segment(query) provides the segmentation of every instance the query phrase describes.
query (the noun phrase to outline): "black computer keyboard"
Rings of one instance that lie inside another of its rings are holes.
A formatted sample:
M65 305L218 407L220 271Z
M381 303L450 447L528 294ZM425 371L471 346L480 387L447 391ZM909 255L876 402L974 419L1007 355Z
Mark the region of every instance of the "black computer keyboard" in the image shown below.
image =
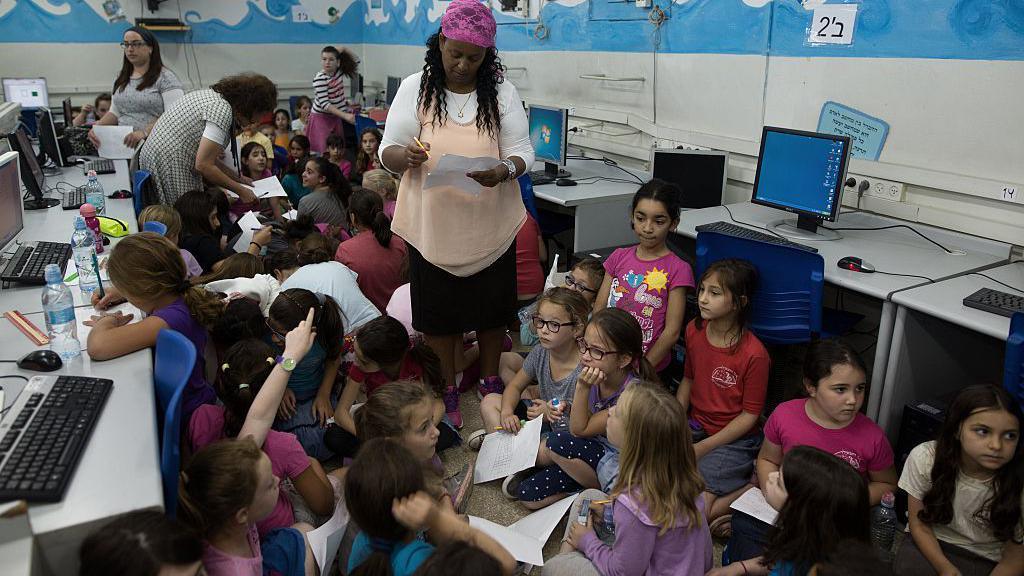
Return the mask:
M88 161L83 164L82 163L83 173L87 175L90 170L94 170L98 174L112 174L117 172L113 161L109 159L97 159Z
M1 281L41 285L46 283L44 274L46 265L53 263L59 265L62 275L66 269L68 260L71 258L72 252L70 244L39 241L24 244L16 251L9 261L6 267L0 275Z
M65 193L62 202L62 208L65 210L71 210L78 209L86 202L85 189L80 187Z
M55 502L62 499L112 387L112 380L77 376L36 376L30 380L0 425L0 502L19 499L35 502Z
M818 253L817 248L793 242L782 237L762 232L727 222L720 221L710 223L696 226L696 232L713 232L735 237L789 247L813 253Z
M533 185L540 185L549 184L555 181L558 178L553 176L542 170L538 171L529 172L530 179Z
M987 288L982 288L963 299L963 305L984 311L1004 316L1009 317L1018 312L1024 313L1024 296L1009 293Z

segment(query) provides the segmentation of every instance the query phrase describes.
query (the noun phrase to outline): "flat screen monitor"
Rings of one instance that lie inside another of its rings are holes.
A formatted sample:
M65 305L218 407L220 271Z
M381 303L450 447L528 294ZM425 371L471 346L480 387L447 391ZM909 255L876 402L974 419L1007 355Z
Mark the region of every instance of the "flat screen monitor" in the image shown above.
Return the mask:
M567 148L568 110L563 108L554 108L535 105L531 105L528 110L530 141L534 148L536 160L545 162L545 173L553 177L568 177L569 173L558 168L566 164Z
M402 80L400 77L388 76L387 81L385 96L386 105L389 107L391 106L399 88Z
M689 209L695 209L722 205L722 198L727 179L728 152L708 150L662 149L655 149L653 155L652 169L653 177L678 185L682 192L682 207Z
M817 232L818 225L824 221L834 222L838 214L850 151L850 137L767 126L763 128L752 199L754 203L797 214L796 226L791 219L776 222L768 227L783 235L810 240L838 239L838 234L828 231Z
M21 202L21 190L19 180L19 166L18 153L11 151L0 156L0 250L6 251L9 244L23 228L24 218Z
M45 78L3 78L2 81L5 100L20 103L23 109L34 109L48 106L48 92Z
M55 199L47 199L43 197L44 175L39 165L28 137L24 130L20 128L7 136L12 150L19 153L20 172L22 181L31 198L25 201L25 209L31 210L49 208L59 202Z
M58 137L54 123L49 108L42 108L37 112L38 120L38 134L41 153L41 157L45 156L54 161L56 165L61 167L70 165L66 160L64 151L62 148L62 140ZM45 165L45 158L40 162Z
M65 128L72 126L74 117L74 114L70 96L62 101L63 117L64 124Z

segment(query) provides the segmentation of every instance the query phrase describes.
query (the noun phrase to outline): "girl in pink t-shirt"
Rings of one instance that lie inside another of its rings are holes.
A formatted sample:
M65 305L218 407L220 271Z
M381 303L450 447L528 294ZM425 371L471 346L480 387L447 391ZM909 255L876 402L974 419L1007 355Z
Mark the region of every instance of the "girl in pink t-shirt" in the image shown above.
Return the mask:
M261 340L250 338L235 343L225 352L217 383L217 393L224 406L204 405L193 413L188 430L189 443L192 450L197 451L218 440L236 437L264 383L276 365L274 349ZM330 515L334 507L334 493L325 473L318 461L307 456L294 434L269 430L261 449L269 456L274 476L290 479L296 490L315 515ZM256 524L261 537L273 529L293 526L295 521L292 503L286 491L280 491L276 504L271 514Z
M606 274L596 299L594 311L607 307L615 307L628 311L638 322L642 328L644 356L663 377L671 359L671 349L680 337L685 309L686 289L695 287L692 268L670 250L666 243L667 235L678 226L681 208L681 191L676 185L654 178L640 187L633 197L631 211L631 226L640 241L639 245L615 250L604 263Z

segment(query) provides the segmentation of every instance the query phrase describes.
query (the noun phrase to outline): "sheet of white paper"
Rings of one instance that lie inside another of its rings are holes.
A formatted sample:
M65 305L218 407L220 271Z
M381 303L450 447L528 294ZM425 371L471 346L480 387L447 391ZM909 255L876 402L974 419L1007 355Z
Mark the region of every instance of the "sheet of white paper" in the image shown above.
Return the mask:
M518 561L538 566L543 566L543 542L539 541L533 537L521 534L510 529L485 519L473 516L469 516L470 525L495 539L503 547Z
M77 336L84 352L87 348L87 340L92 327L84 324L83 322L92 318L92 316L98 316L102 314L91 306L82 306L75 309L77 324ZM146 315L139 309L127 302L110 308L104 312L110 314L121 312L126 315L133 314L134 316L130 323L136 323L141 321Z
M297 209L293 209L283 214L282 213L283 218L287 220L295 220L297 217Z
M774 524L777 516L778 512L768 504L759 488L753 487L742 495L729 506L733 509L745 513L769 524Z
M574 494L532 513L509 526L509 528L521 534L534 536L539 540L542 546L547 540L553 530L558 526L576 498L576 494Z
M505 477L535 465L543 418L536 418L527 422L517 435L501 431L489 434L485 437L476 462L474 474L474 483L477 484Z
M100 143L97 153L101 158L116 159L131 159L135 153L135 149L124 145L123 141L126 136L133 131L133 126L113 125L94 125L92 128Z
M67 286L76 286L80 283L76 264L72 258L68 262L65 270L64 281ZM109 253L105 252L104 254L98 256L98 261L100 268L101 279L105 282L109 282L109 273L106 267L107 261L109 257Z
M253 241L254 227L258 230L263 226L253 211L249 211L238 220L238 224L241 230L240 236L233 246L233 250L240 253L248 251L248 245Z
M343 499L337 501L334 515L327 522L316 529L305 534L313 552L321 573L326 573L336 556L349 521L349 514L345 503Z
M457 155L445 154L432 171L428 173L423 185L424 189L440 186L452 186L474 195L478 195L482 187L478 182L466 176L466 173L475 171L490 170L500 163L498 159L490 157L480 157L470 158Z
M287 197L287 194L280 182L274 175L263 179L254 181L252 188L255 192L258 198L283 197Z

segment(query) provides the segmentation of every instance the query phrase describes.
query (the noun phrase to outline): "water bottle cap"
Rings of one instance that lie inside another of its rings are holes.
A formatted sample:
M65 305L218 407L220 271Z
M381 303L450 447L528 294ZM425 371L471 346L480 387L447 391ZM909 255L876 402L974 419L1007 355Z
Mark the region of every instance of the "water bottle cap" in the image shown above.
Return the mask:
M890 508L894 506L894 502L895 498L892 492L886 492L883 496L881 500L882 505Z
M86 218L90 218L95 217L96 213L95 207L91 203L86 203L81 206L79 210L82 217Z
M557 407L560 403L560 401L558 397L554 397L551 401L551 405Z
M95 170L89 170L87 174L88 177L90 178L94 178L98 175L97 174Z
M46 265L44 272L45 281L49 284L63 282L62 274L59 265L54 263Z
M81 230L86 229L85 219L81 215L75 217L74 226L75 230Z

